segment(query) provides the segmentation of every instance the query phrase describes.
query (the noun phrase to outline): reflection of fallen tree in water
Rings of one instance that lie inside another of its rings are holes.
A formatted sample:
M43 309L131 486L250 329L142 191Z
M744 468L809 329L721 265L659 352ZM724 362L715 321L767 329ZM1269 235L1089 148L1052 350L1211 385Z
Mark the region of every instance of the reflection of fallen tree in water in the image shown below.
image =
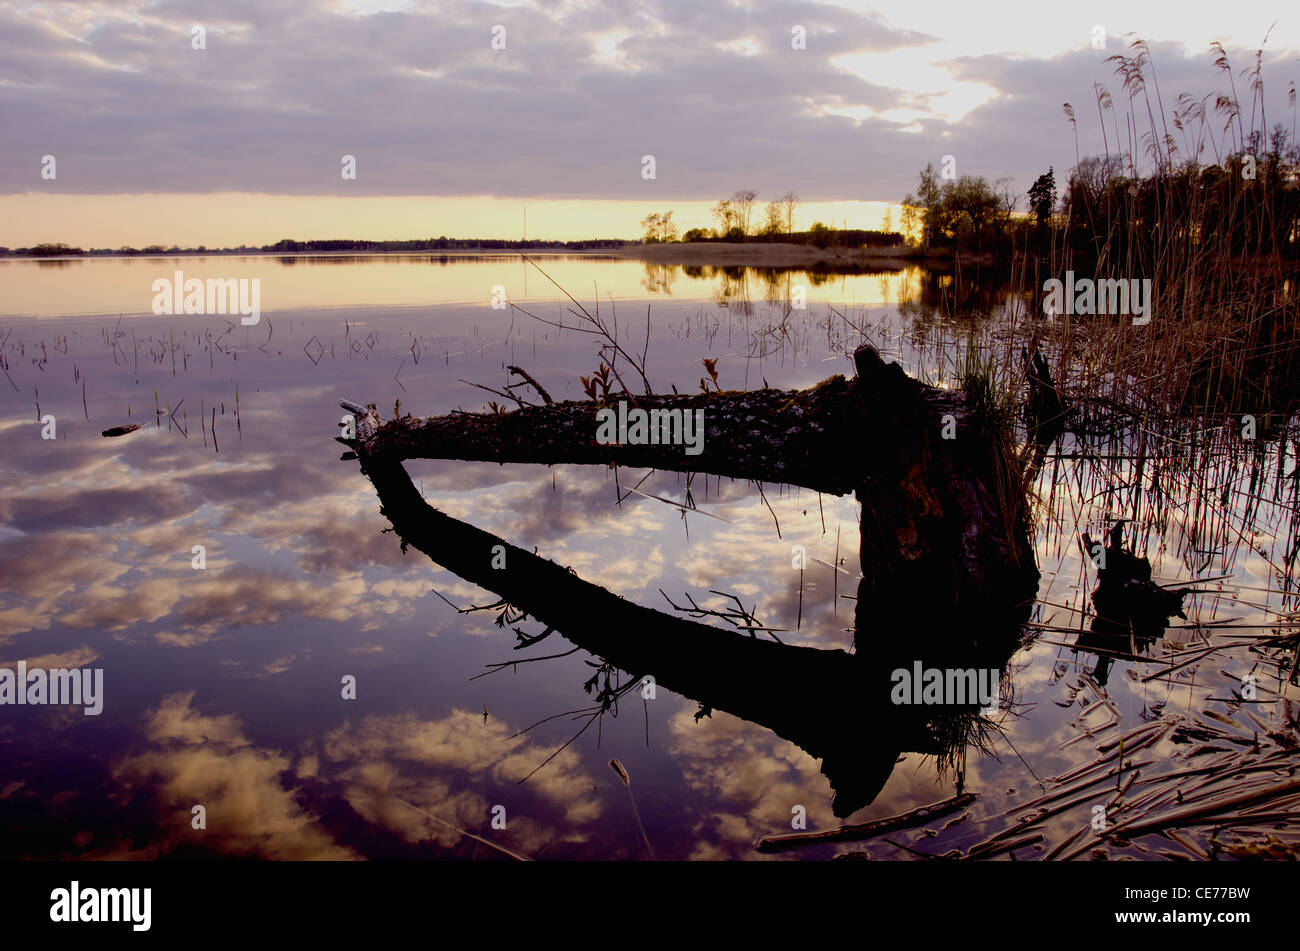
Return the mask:
M901 647L855 656L845 652L779 644L642 607L581 579L569 570L434 509L421 498L400 463L362 457L365 470L379 494L384 513L404 542L466 579L501 596L502 602L491 607L513 607L512 623L524 613L602 660L594 678L596 713L606 710L649 674L656 684L699 702L704 710L722 710L767 727L823 761L822 769L837 792L834 812L845 816L870 802L883 786L903 750L931 754L952 763L977 726L977 705L936 714L934 708L893 706L890 702L891 670L926 654L926 650ZM986 650L979 663L1001 668L1017 643L1013 635L1000 657ZM615 667L633 675L623 683L610 680ZM507 570L490 567L503 551Z
M383 512L403 541L459 575L499 596L499 607L528 615L546 627L535 637L516 630L523 647L555 632L602 659L591 682L601 712L649 675L657 684L700 702L703 713L716 708L764 726L819 758L835 792L834 813L843 817L874 801L904 750L931 755L956 766L968 742L987 743L977 701L946 707L893 704L891 672L919 663L926 668L1005 670L1037 579L1018 509L1008 521L991 484L1001 474L998 442L977 438L943 440L940 433L945 410L966 427L979 423L958 392L929 391L867 351L858 352L859 378L851 383L837 377L809 391L638 398L639 406L705 406L709 414L704 453L689 458L667 446L599 445L594 441L596 403L562 403L507 413L380 421L375 409L343 404L357 414L355 453L379 495ZM776 643L636 605L554 563L429 507L401 464L412 456L506 461L622 463L800 484L832 492L856 491L863 504L863 576L858 589L856 654ZM908 592L933 604L936 637L906 637L916 610ZM615 669L634 675L625 683L609 677Z

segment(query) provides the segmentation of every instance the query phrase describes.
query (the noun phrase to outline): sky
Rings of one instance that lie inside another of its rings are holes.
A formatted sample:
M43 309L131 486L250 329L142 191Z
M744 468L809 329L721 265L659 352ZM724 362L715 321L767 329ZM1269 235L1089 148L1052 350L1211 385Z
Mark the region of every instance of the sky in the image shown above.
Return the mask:
M680 228L709 225L711 203L741 188L757 190L760 203L792 190L804 200L794 223L879 228L888 206L914 188L918 169L952 155L956 173L1009 179L1020 195L1050 165L1061 184L1076 157L1112 149L1130 111L1141 135L1149 119L1144 97L1131 104L1109 56L1129 53L1133 35L1149 44L1148 92L1155 112L1170 120L1182 93L1196 99L1231 88L1208 48L1214 40L1227 48L1238 98L1251 113L1250 67L1263 39L1264 117L1243 115L1245 126L1296 122L1287 86L1300 79L1300 16L1291 5L1202 3L1093 2L1066 7L1016 0L995 7L959 2L814 3L797 0L746 3L693 0L594 0L590 2L397 2L393 0L181 0L54 3L0 2L0 247L59 240L86 247L259 245L283 238L523 237L544 238L636 237L647 213L672 209ZM1103 144L1093 83L1103 83L1115 102ZM1223 118L1210 111L1208 137L1223 140ZM1075 107L1078 134L1062 113L1065 101Z

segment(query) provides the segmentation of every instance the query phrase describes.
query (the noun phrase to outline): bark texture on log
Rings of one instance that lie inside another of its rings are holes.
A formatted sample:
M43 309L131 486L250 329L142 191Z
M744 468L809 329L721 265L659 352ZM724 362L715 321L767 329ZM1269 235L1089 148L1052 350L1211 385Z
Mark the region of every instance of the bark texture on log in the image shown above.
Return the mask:
M875 350L864 346L855 353L861 423L858 437L873 448L872 456L853 459L861 477L855 493L862 506L860 559L865 582L856 609L858 644L877 627L893 632L924 626L960 625L978 640L982 628L1001 638L1006 622L1018 616L1037 591L1038 574L1030 539L1026 500L1011 438L969 404L963 392L934 389L909 378L897 364L885 364Z
M495 414L460 413L434 417L404 417L383 423L366 446L371 455L400 459L429 458L544 464L616 464L796 484L834 494L847 494L857 486L844 465L843 431L853 424L852 383L837 375L807 391L763 390L704 394L640 396L627 400L629 409L704 411L705 432L701 454L688 456L683 445L602 445L596 442L598 409L618 407L617 396L605 401L567 401Z

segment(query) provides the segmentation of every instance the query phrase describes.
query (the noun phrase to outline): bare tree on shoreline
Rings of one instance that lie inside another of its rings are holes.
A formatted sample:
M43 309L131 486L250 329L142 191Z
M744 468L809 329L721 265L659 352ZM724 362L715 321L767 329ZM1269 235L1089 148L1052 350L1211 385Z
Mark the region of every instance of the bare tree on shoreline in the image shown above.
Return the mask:
M730 201L736 213L736 223L742 228L744 235L749 235L751 231L751 224L752 210L757 198L757 192L753 190L739 190L732 195Z
M799 196L792 191L787 191L778 201L783 210L785 229L786 233L793 233L794 229L793 224L793 218L795 210L800 202Z

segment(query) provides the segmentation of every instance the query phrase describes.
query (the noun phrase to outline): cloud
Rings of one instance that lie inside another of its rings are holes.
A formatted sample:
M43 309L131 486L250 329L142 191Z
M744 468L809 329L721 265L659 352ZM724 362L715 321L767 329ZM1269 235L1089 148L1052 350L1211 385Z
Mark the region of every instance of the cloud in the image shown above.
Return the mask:
M698 818L692 836L697 842L690 859L758 858L753 849L754 842L765 835L789 831L793 807L804 806L810 829L829 828L839 824L832 812L826 784L816 760L796 746L755 725L719 711L699 723L688 710L680 710L668 722L674 754L682 764L683 782L695 795L714 805L714 811Z
M280 752L253 746L233 715L208 716L193 708L193 692L168 696L150 715L145 733L154 748L125 757L114 771L114 777L126 787L153 786L164 814L176 816L150 845L162 853L181 845L193 845L234 855L249 855L276 860L345 859L358 857L352 850L338 844L319 826L317 818L300 806L282 778L290 768L290 760ZM191 825L191 808L197 804L206 807L207 830L194 830Z
M565 843L584 843L603 810L595 785L574 750L564 750L539 771L535 769L553 752L520 735L504 721L456 708L441 718L430 720L410 714L366 718L355 724L347 723L326 735L310 767L343 784L344 796L364 819L391 828L412 843L431 838L443 847L453 847L461 838L455 830L425 817L419 810L532 855ZM496 833L486 829L492 805L506 805L507 829Z
M919 17L904 4L885 15L799 1L702 7L664 2L496 7L466 0L351 13L332 2L205 4L136 2L0 6L0 191L227 192L311 195L485 195L548 198L713 198L747 185L767 196L796 186L806 199L896 198L913 185L916 168L951 152L963 171L1028 182L1049 164L1066 165L1074 152L1059 104L1090 101L1093 81L1112 79L1105 57L1124 43L1117 34L1109 50L1091 50L1087 28L1038 17L1016 36L1039 55L998 51L997 30L966 36L943 24L916 30L899 24ZM1199 46L1153 45L1167 107L1184 91L1201 96L1220 79ZM38 179L38 158L48 153L59 159L57 181ZM656 155L658 178L650 184L640 178L642 154ZM339 165L344 154L357 156L358 178L344 182ZM1287 75L1268 88L1281 117ZM190 30L197 23L206 29L206 49L192 49ZM791 48L794 26L807 30L807 49ZM506 27L506 49L490 46L495 25ZM913 65L931 78L919 89ZM1270 60L1295 58L1283 49Z
M375 847L385 854L412 856L411 846L431 846L445 850L475 846L452 827L473 831L531 856L586 843L603 811L598 788L573 750L563 751L519 786L553 751L517 734L517 727L458 708L435 720L408 714L366 717L357 722L346 721L317 740L291 751L260 746L247 736L237 715L203 713L192 691L169 695L147 714L142 745L121 757L111 772L126 796L140 791L156 798L162 828L142 855L120 842L106 847L104 857L152 857L185 848L280 860L356 858ZM491 807L506 804L507 829L490 831ZM199 803L207 810L207 830L193 830L190 810ZM396 846L375 835L381 830L393 835Z
M82 646L58 653L29 657L25 659L27 669L69 669L90 666L100 655L96 650L87 645ZM16 666L18 659L10 661L0 661L0 666Z

